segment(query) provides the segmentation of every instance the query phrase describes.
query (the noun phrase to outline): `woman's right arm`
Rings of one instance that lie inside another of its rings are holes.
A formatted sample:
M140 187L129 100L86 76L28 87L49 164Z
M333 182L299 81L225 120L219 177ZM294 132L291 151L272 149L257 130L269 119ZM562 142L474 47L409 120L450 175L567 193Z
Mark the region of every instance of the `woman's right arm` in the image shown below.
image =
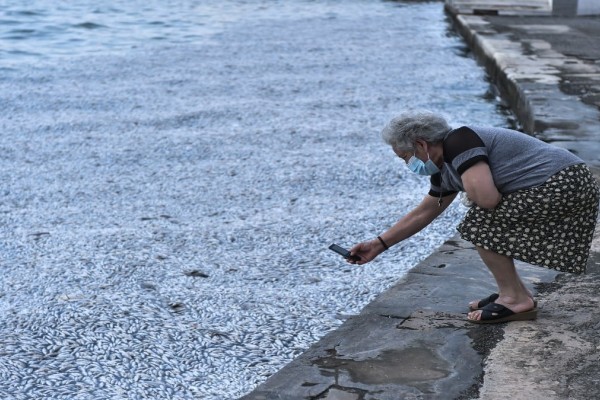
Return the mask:
M395 224L379 236L389 248L417 233L427 226L441 214L452 202L457 194L454 194L443 197L443 202L439 205L439 198L427 195L417 207L404 216ZM361 256L361 261L351 261L349 262L361 265L371 261L384 251L386 250L382 242L377 238L357 244L350 249L351 254Z

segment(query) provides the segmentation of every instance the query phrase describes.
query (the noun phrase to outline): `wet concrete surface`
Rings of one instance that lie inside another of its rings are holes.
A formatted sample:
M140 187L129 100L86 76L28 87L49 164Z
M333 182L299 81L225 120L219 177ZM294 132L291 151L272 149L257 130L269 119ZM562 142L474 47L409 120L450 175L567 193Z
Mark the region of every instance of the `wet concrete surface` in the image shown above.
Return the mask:
M487 326L473 325L465 321L468 301L486 296L496 290L492 279L471 245L455 237L410 271L407 276L319 342L243 399L501 399L600 399L600 375L597 368L600 355L600 297L600 232L597 228L586 275L559 274L543 268L517 263L520 273L539 301L538 320ZM512 15L503 1L504 15L472 15L473 8L490 7L492 2L482 0L464 10L446 7L458 29L492 78L506 102L516 113L524 131L575 152L586 161L600 181L600 46L600 17L557 18L549 15Z

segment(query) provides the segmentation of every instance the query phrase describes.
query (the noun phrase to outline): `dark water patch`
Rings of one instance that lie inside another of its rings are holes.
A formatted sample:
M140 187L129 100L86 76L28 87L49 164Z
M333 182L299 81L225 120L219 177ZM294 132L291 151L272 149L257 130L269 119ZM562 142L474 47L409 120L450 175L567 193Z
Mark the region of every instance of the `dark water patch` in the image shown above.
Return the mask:
M10 50L6 51L6 55L7 54L15 56L41 56L41 53L34 52L32 51L20 50L14 49L16 50ZM1 51L0 53L1 55Z
M15 29L8 32L19 34L28 34L37 32L33 29Z
M0 25L18 25L22 22L16 20L8 19L0 19Z
M95 29L106 28L106 26L104 25L99 24L91 22L83 22L85 23L76 24L72 26L76 28L87 29Z
M17 69L12 67L1 67L0 65L0 80L5 80L10 78L5 76L4 77L4 73L11 73L17 71Z
M40 16L44 15L44 11L26 10L17 10L15 11L9 11L6 13L7 15L22 16L28 17L31 16Z
M92 11L93 14L113 14L120 13L124 12L124 10L109 6L108 8L102 9L98 8Z
M9 35L1 37L6 40L20 41L21 40L27 39L27 36L19 35ZM13 54L17 54L19 53L15 53Z
M26 40L32 38L32 37L40 35L40 33L33 29L15 29L8 31L6 35L2 36L3 39L8 40L18 40L16 41Z

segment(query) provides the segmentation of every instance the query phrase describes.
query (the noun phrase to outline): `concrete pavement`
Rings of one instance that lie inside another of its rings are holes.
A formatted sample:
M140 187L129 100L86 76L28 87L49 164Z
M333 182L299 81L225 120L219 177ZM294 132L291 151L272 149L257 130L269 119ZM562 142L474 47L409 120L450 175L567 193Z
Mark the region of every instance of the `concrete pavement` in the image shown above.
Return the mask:
M537 293L540 310L536 321L477 327L466 322L466 299L479 298L495 290L490 276L471 245L454 237L412 270L397 284L372 302L357 316L349 318L339 329L329 334L243 399L328 399L332 400L387 399L600 399L600 297L600 233L597 229L586 276L572 276L521 263L517 265L528 285ZM576 153L590 165L600 181L600 17L557 18L543 8L547 0L515 1L447 1L446 9L476 56L486 68L506 102L515 112L525 131Z

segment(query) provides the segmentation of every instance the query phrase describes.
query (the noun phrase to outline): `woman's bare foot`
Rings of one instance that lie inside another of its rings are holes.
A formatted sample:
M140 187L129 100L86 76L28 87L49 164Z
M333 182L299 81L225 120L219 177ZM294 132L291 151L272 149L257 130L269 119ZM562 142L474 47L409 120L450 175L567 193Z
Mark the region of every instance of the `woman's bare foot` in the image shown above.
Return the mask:
M499 296L499 294L498 293L494 293L489 296L480 300L475 300L469 303L469 310L472 311L478 310L490 303L495 301Z

